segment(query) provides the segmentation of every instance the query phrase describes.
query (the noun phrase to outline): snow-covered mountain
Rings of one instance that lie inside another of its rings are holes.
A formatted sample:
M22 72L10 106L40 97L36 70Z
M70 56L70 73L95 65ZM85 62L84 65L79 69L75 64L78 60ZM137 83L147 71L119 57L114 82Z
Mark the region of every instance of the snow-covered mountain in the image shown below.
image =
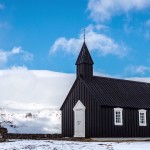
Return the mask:
M40 104L30 103L28 109L25 110L23 104L14 103L10 103L7 105L5 105L5 108L0 108L0 121L2 126L7 128L9 133L59 133L61 132L61 128L60 124L61 120L61 116L60 112L57 107L53 107L51 106L46 108ZM18 107L19 109L15 108ZM11 108L9 107L10 105L11 107Z
M59 109L65 98L75 79L75 74L70 74L50 71L44 70L29 70L24 67L14 67L7 70L0 70L0 121L2 125L7 128L9 133L60 133L61 129L60 130L61 125L60 114L61 116Z

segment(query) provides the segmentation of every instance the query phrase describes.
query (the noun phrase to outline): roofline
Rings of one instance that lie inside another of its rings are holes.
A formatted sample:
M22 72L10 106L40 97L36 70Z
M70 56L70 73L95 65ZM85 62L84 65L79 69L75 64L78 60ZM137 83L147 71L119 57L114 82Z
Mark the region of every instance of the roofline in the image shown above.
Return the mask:
M122 108L135 109L143 109L150 110L150 108L148 107L130 107L126 106L112 105L105 105L103 104L99 106L103 107L107 107L116 108L117 107Z
M93 77L102 78L106 78L112 80L116 80L126 82L130 82L139 83L148 84L149 87L150 85L150 83L148 82L141 81L137 81L126 79L120 79L111 77L97 76L94 75Z

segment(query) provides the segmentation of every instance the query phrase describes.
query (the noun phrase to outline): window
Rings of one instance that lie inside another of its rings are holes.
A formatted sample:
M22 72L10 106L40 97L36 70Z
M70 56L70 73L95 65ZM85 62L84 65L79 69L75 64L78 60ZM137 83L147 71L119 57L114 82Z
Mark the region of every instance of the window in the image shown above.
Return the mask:
M122 111L124 109L120 108L114 108L114 124L117 125L123 125L123 122Z
M140 110L139 111L139 126L146 126L147 125L146 120L146 110L142 109Z

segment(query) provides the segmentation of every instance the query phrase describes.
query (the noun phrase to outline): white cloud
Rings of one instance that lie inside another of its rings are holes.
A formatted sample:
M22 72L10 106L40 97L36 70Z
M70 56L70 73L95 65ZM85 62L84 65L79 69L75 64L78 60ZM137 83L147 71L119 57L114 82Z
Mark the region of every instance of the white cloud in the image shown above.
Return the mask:
M134 74L144 75L146 72L150 72L150 67L148 67L140 65L141 66L130 66L125 69L125 72L129 73Z
M13 53L11 54L17 54L21 53L22 50L21 47L14 47L11 52Z
M125 55L127 51L127 49L121 42L120 44L116 43L113 39L107 36L106 35L99 32L99 28L101 32L101 28L102 30L101 26L96 25L98 26L89 25L86 29L86 42L88 46L89 50L93 51L97 51L99 54L104 55L112 54L121 57ZM76 38L66 39L65 37L61 37L56 40L52 46L50 50L50 53L53 53L57 51L62 50L66 52L75 54L78 53L81 48L83 41L83 34L80 34L78 38Z
M126 78L127 80L138 81L142 82L146 82L150 83L150 77L142 77L144 78L140 77L133 77L131 78Z
M23 67L13 67L13 68L6 70L0 70L0 106L1 106L8 103L9 104L14 102L19 104L20 103L24 103L24 108L22 107L17 109L28 109L26 104L31 103L40 103L44 105L51 106L58 106L60 107L63 102L75 79L75 75L74 74L70 74L60 73L50 71L42 70L44 71L34 70L28 70L27 68Z
M0 64L1 66L6 63L8 62L9 58L13 57L17 55L18 55L24 59L22 60L29 61L27 60L32 60L33 59L33 55L30 53L26 51L22 50L22 48L20 47L14 47L12 50L8 51L1 49L0 50Z
M111 19L112 16L117 15L121 13L128 13L129 11L133 11L142 10L146 8L150 7L150 0L89 0L88 5L88 10L90 10L90 14L91 18L95 20L96 21L103 21Z
M0 64L6 63L8 59L8 55L7 52L6 52L2 50L0 50Z

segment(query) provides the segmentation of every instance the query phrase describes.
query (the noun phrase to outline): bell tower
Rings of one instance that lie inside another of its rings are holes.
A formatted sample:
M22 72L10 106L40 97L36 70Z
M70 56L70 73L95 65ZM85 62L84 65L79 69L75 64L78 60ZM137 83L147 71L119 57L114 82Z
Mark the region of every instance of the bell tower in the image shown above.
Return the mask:
M76 71L77 76L81 76L83 79L84 80L88 80L86 81L91 80L92 80L93 74L93 65L94 63L87 47L85 42L85 40L83 44L80 52L75 65L76 65L77 73Z

